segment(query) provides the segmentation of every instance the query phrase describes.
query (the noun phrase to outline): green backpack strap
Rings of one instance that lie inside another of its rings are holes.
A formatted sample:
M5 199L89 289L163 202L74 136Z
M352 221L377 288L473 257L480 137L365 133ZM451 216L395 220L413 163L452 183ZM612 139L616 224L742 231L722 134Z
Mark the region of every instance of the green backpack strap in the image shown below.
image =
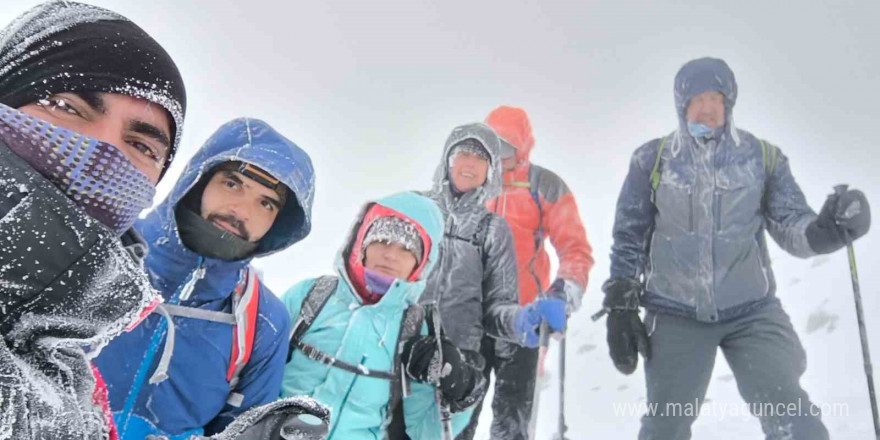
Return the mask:
M769 152L768 149L768 143L761 139L760 140L762 151L762 164L765 171L765 177L764 188L761 201L762 209L766 211L766 202L767 198L766 195L769 190L771 180L776 164L778 156L778 148L769 143ZM770 159L768 163L768 153L770 157Z
M778 148L770 144L770 150L769 154L771 156L768 169L768 145L762 138L760 141L762 148L762 162L769 182L769 177L773 174L777 160L778 156Z
M659 171L662 153L667 142L670 136L665 136L660 143L654 165L651 172L650 177L652 190L651 193L651 198L652 204L655 200L655 193L659 186L661 177L660 171Z
M778 148L769 143L769 149L767 144L762 138L760 141L762 149L762 163L767 177L765 181L765 192L775 168L778 158ZM666 136L662 140L659 146L656 158L650 176L652 190L651 201L655 202L655 193L660 184L661 174L659 170L663 150L670 136ZM768 163L768 153L771 158Z

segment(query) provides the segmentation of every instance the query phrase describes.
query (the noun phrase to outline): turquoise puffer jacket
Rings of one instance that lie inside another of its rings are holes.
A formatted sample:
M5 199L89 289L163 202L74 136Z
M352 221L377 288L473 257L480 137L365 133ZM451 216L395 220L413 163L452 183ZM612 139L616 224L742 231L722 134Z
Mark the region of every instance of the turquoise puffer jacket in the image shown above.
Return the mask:
M425 281L438 257L437 245L443 238L443 216L433 201L415 193L401 193L367 204L359 217L346 244L337 257L336 270L339 281L335 291L302 338L303 342L352 365L361 365L373 371L392 371L401 323L407 307L417 303L425 287ZM390 380L360 375L307 358L301 351L296 350L284 371L282 396L308 395L331 408L330 439L361 440L384 439L390 416ZM362 238L377 210L388 212L389 208L422 226L422 241L429 247L428 258L416 269L417 279L413 281L396 280L378 303L366 306L355 290L357 270L347 270L351 261L359 260ZM441 439L441 427L434 386L412 381L410 395L403 399L407 433L414 440ZM294 321L298 315L303 302L315 282L311 279L295 284L281 298ZM466 426L471 414L469 410L453 415L453 431L456 435Z

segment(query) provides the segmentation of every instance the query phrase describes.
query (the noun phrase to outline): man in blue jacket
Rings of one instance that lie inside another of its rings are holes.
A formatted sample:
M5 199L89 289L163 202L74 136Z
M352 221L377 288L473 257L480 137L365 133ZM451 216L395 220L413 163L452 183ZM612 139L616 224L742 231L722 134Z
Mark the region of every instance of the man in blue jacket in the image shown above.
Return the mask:
M732 112L738 94L733 73L722 59L702 58L685 63L675 78L674 92L679 121L679 130L643 145L634 153L617 205L611 261L611 278L604 284L609 350L616 367L626 375L635 371L640 351L646 359L647 403L658 410L643 417L639 439L687 440L710 381L717 350L720 346L735 376L741 395L754 410L768 439L827 439L829 434L819 419L819 408L812 404L798 382L806 367L806 355L788 317L775 295L776 286L768 255L765 228L781 248L801 258L835 251L845 245L844 236L859 238L869 230L870 214L866 197L858 190L830 196L818 216L811 210L792 175L787 157L771 144L735 127ZM640 305L648 309L643 324L637 312Z
M167 199L135 226L150 246L145 262L151 283L165 299L140 325L111 342L96 361L108 384L111 406L122 439L142 439L149 434L163 434L172 439L219 432L239 414L252 407L271 402L279 397L290 323L283 303L260 282L250 264L251 259L280 251L303 239L310 232L310 218L315 176L309 155L261 120L240 118L223 125L192 159Z

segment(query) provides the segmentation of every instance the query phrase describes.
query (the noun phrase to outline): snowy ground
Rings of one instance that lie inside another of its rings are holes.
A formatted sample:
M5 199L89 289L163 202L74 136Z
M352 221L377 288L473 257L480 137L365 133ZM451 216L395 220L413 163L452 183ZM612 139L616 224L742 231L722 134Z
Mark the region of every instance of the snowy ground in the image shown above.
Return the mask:
M791 317L808 354L808 366L802 384L816 404L826 406L829 412L822 418L834 439L872 439L873 431L852 292L848 274L848 263L844 252L809 260L800 260L784 255L777 249L774 265L783 305ZM607 355L604 322L591 323L588 314L592 309L578 313L573 323L567 350L566 418L571 439L635 438L639 428L639 416L643 411L619 414L615 412L615 405L645 403L644 377L641 371L625 377L614 369ZM692 428L694 439L711 438L715 440L763 438L757 419L749 415L736 415L742 405L732 374L719 350L711 383L707 395L707 404L715 414L703 412ZM868 260L865 244L856 248L861 261L862 290L869 336L875 360L880 353L880 298L874 260ZM547 366L550 377L541 398L538 432L538 440L551 440L556 431L558 416L557 352L552 344ZM479 439L488 439L488 415L483 415L478 433Z

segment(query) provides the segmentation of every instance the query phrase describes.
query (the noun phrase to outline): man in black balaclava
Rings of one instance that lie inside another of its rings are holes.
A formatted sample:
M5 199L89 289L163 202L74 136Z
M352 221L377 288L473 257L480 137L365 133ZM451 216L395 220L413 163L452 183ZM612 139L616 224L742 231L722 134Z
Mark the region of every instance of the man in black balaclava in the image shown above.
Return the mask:
M131 228L141 211L151 205L156 185L169 166L180 141L185 109L185 89L177 67L163 48L137 25L112 11L79 3L58 1L41 4L28 11L0 31L0 263L0 438L31 439L97 439L116 438L102 379L89 361L108 341L134 325L158 299L141 267L146 245ZM250 420L266 420L264 411ZM236 433L250 429L238 423Z
M177 67L160 45L135 24L114 12L88 5L66 2L51 2L34 7L0 31L0 226L0 393L0 419L11 438L46 439L90 439L110 437L113 426L101 402L101 378L94 371L88 359L108 341L136 321L144 309L157 299L141 267L145 244L130 230L140 211L151 205L156 184L170 163L179 141L185 109L185 90Z

